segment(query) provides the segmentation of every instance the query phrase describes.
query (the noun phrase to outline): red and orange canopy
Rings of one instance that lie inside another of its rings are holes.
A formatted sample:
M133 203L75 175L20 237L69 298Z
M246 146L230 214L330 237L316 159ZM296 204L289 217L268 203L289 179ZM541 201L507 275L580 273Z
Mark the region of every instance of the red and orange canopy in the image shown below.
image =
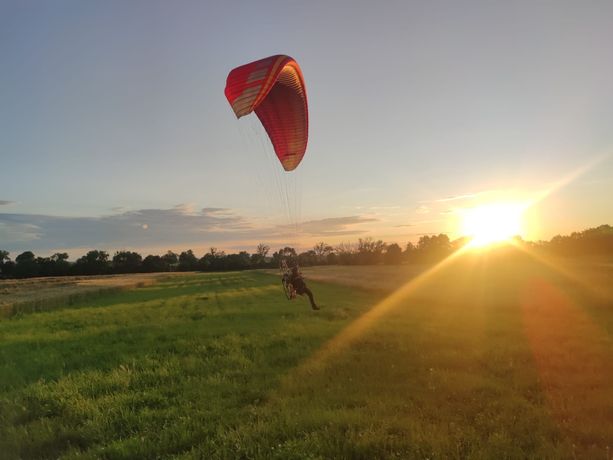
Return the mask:
M308 106L304 80L299 65L291 57L284 55L276 55L232 69L227 78L225 94L238 119L254 111L268 134L278 158L286 171L293 171L301 161L305 153L308 139Z

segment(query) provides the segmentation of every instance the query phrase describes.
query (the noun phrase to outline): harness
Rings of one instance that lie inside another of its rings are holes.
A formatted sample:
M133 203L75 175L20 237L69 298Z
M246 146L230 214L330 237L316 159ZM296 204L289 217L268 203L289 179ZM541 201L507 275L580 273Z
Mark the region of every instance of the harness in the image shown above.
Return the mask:
M281 259L279 269L280 270L282 286L287 299L292 300L296 298L296 291L291 282L291 270L288 265L286 259Z

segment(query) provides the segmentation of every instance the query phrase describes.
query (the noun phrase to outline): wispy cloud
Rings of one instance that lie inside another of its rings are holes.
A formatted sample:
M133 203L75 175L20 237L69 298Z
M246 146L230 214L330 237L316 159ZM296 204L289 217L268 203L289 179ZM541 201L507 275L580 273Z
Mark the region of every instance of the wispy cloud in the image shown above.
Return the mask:
M429 220L425 220L413 221L409 223L404 224L400 224L393 226L396 228L409 227L413 227L427 225L435 223L439 223L444 222L444 219L431 219Z
M4 205L8 205L16 203L14 201L6 200L0 200L0 206Z
M333 236L356 235L366 233L365 229L356 228L357 225L379 221L375 218L355 215L353 216L337 217L301 222L294 226L282 225L277 228L282 231L293 231L310 236Z
M436 198L425 200L420 201L420 203L426 203L424 204L433 203L431 204L440 203L444 203L453 201L457 201L470 200L485 195L501 192L501 190L481 190L483 191L459 193L455 195L445 196L440 198Z
M0 240L3 246L8 244L8 247L2 247L1 249L10 249L10 245L12 242L23 243L38 240L41 234L41 228L33 223L5 220L2 219L3 214L0 214Z
M477 193L474 193L462 194L454 196L447 197L434 200L436 202L444 202L455 201L474 198L479 195L488 192L481 192Z
M401 207L396 205L381 205L377 206L372 206L368 207L368 209L377 211L378 210L394 210L401 209Z
M438 203L444 203L448 202L457 201L471 200L486 195L502 193L507 193L509 190L500 190L489 189L473 192L468 192L460 193L453 195L419 201L419 203L436 205Z
M202 213L205 214L211 215L216 214L227 214L232 213L232 210L228 208L208 207L204 207L206 208L202 208Z

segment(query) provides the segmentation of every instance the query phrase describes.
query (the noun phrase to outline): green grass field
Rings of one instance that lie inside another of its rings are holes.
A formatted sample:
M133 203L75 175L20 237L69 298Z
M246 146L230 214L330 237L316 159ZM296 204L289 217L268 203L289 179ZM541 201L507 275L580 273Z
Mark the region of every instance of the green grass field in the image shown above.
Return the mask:
M613 274L611 264L589 264L574 271L572 264L557 270L527 257L464 257L419 273L408 268L366 267L323 267L304 271L317 280L309 283L323 309L313 313L304 298L289 303L283 296L278 277L264 272L189 274L131 290L107 293L64 308L0 319L0 458L573 458L611 458L613 445L613 289L608 282Z

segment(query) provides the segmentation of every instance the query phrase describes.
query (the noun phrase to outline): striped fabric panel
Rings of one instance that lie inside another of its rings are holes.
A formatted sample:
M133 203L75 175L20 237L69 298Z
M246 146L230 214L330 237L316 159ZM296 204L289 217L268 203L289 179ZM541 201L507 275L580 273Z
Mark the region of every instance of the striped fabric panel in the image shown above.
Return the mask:
M302 73L296 61L286 55L276 55L233 69L228 76L225 93L237 117L242 117L254 111L262 123L270 138L278 158L286 171L294 170L301 161L305 153L308 139L308 103Z

